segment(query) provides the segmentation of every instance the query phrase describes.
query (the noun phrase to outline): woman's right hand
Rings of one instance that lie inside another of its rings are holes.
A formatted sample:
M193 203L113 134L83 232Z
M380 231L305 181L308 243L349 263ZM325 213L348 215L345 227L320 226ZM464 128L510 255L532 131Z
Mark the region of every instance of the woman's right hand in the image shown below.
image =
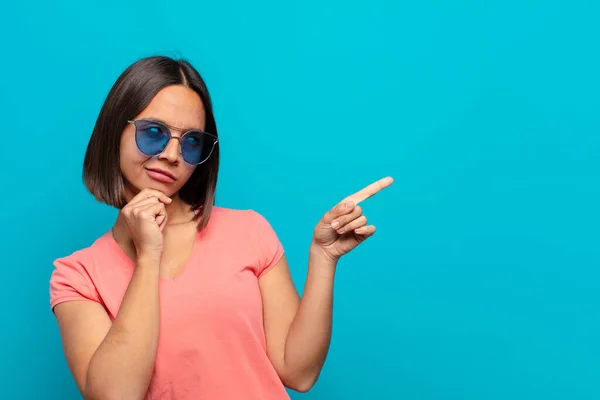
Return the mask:
M163 193L159 191L150 189L144 189L122 208L121 212L128 226L133 241L135 246L138 258L144 255L160 257L163 249L163 238L162 231L167 222L167 215L165 205L170 204L172 200Z

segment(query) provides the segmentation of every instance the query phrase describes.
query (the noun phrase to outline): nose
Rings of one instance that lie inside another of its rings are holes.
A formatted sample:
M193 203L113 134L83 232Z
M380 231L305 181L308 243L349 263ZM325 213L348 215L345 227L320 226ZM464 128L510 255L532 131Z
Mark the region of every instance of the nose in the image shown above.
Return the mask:
M177 164L179 160L180 150L180 142L179 144L180 138L178 137L172 137L163 151L163 152L158 155L158 158L170 162L168 163Z

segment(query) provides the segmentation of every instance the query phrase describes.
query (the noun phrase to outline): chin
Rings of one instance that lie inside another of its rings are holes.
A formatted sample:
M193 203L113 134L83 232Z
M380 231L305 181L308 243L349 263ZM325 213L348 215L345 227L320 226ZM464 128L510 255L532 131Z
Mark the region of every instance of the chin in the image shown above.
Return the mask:
M153 182L150 184L143 187L146 188L160 191L161 192L170 197L172 197L178 190L172 187L172 185L164 184L162 184L158 182Z
M179 187L173 187L173 185L163 183L152 180L143 179L140 183L132 184L131 186L136 194L140 192L145 189L150 189L159 191L165 194L166 196L171 197L179 191Z

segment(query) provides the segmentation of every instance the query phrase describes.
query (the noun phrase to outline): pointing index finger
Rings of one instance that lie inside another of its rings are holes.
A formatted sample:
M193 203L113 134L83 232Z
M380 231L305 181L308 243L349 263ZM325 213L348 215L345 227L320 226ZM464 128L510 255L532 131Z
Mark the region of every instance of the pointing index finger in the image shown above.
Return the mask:
M355 193L345 198L343 201L352 201L357 204L371 197L392 184L394 181L392 177L385 177L369 185Z

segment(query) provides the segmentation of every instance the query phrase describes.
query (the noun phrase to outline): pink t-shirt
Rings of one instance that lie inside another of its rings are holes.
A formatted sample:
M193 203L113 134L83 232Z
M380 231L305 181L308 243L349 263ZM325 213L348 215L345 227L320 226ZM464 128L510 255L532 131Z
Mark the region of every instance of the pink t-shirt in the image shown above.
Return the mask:
M283 254L283 248L271 226L263 216L251 210L234 210L215 207L208 225L197 237L190 257L177 278L160 280L160 334L154 371L146 400L250 399L275 400L290 398L267 356L261 296L257 279L276 264ZM86 300L100 303L114 320L136 264L116 244L110 233L106 233L88 247L56 261L50 282L50 303L52 308L59 303L72 300Z

